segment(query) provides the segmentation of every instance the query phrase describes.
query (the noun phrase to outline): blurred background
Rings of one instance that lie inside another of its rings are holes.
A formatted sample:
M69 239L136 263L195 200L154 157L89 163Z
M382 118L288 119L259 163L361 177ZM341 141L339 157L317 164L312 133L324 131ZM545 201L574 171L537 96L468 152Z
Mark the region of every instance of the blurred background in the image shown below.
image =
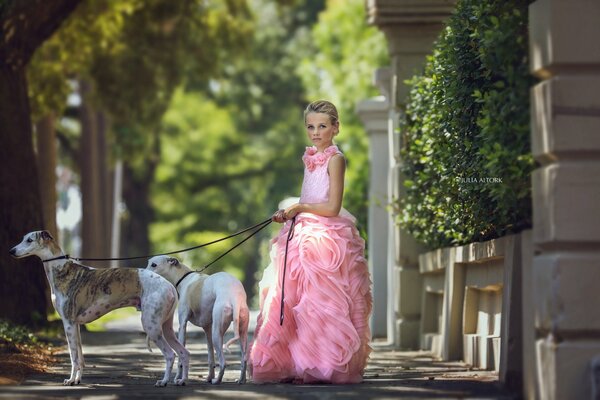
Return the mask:
M321 97L337 104L342 124L338 144L348 160L344 206L357 216L360 232L366 238L368 158L368 138L355 112L356 101L377 94L371 82L373 69L389 62L383 33L367 24L364 1L219 0L101 0L97 1L68 1L42 5L37 2L0 1L0 14L7 22L3 31L6 44L0 53L7 67L0 86L10 90L13 84L23 96L3 96L5 107L1 107L4 167L12 166L19 174L3 171L1 247L7 249L15 245L26 232L44 228L57 237L66 253L81 257L128 257L172 251L211 241L267 219L285 197L299 195L303 170L301 156L306 145L302 113L308 103ZM23 323L43 323L49 303L39 292L47 284L37 260L20 260L16 269L6 253L2 255L2 315ZM252 304L256 283L267 263L268 241L280 226L273 225L214 265L206 272L229 271L243 282ZM238 242L234 239L179 255L185 263L198 269ZM12 311L15 301L30 303L31 318ZM145 267L146 259L111 264L126 267ZM93 266L109 266L109 262L85 262Z

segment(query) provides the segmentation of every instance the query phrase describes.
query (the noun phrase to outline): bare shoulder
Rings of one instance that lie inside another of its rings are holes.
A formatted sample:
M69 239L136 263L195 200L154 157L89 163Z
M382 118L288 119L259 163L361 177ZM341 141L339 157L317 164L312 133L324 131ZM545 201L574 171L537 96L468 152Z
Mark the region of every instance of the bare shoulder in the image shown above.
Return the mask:
M334 155L330 159L329 163L329 167L338 167L345 168L346 163L346 159L342 153L338 153Z
M328 174L331 176L337 176L335 175L343 176L345 173L346 165L346 161L344 155L339 153L332 156L329 161L328 166Z

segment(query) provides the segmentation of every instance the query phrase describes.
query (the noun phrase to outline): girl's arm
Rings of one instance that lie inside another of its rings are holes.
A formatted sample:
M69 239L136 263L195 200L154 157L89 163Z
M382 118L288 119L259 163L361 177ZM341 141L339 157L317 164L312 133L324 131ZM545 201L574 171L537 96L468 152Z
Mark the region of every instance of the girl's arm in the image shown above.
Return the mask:
M341 154L336 154L330 160L328 166L328 171L330 179L329 200L323 203L296 203L284 210L284 215L285 219L290 219L302 212L307 212L322 216L329 217L337 216L341 208L344 188L345 160Z

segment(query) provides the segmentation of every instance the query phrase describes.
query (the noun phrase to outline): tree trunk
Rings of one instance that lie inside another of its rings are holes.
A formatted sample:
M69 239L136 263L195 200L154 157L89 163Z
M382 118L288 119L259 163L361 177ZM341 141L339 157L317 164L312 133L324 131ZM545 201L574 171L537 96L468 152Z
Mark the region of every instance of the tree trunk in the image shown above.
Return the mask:
M0 246L0 318L5 318L21 324L35 325L44 323L46 319L46 278L40 261L34 257L18 260L12 258L7 252L10 248L20 242L24 234L42 228L43 222L36 163L33 147L30 117L26 86L25 72L23 68L15 70L5 66L0 66L0 149L0 157L4 167L0 169Z
M47 230L58 240L58 233L56 221L56 206L57 202L56 183L57 151L55 124L55 117L52 115L48 115L39 120L36 125L36 138L38 175L40 183L40 189L44 227Z
M147 168L153 171L151 172L147 170L141 174L137 174L125 163L123 173L123 199L127 207L127 218L124 222L121 246L123 254L130 257L145 255L150 254L151 250L151 245L149 239L149 223L153 220L154 212L149 200L150 196L150 186L155 168L149 164ZM140 267L145 266L147 260L141 259L124 262L120 264L130 267Z
M97 131L97 147L98 151L97 166L95 170L98 175L100 195L99 211L101 216L99 223L101 227L101 251L102 257L110 257L111 249L112 214L113 194L112 175L114 168L110 167L109 159L108 155L109 151L109 146L107 141L108 123L108 119L103 111L98 111L96 115ZM103 262L103 265L108 266L109 262Z
M38 175L40 183L40 189L44 229L49 231L58 242L59 239L56 216L57 211L56 207L57 203L56 176L57 158L57 145L54 115L50 114L39 120L36 124L36 138ZM50 289L48 285L46 292L46 302L51 312L51 296Z
M100 175L98 171L100 152L98 148L98 132L97 115L89 100L91 89L90 83L83 80L80 84L81 105L80 107L81 139L79 159L81 183L82 203L82 257L99 258L103 256L103 249L102 242L104 238L102 219L103 214L101 204L102 199ZM91 264L97 263L85 262ZM94 266L102 266L98 264Z
M43 226L42 205L32 138L32 131L25 73L25 68L34 51L56 30L64 19L74 10L81 0L58 0L54 1L38 0L3 0L0 9L0 144L0 157L4 166L0 171L0 253L0 316L22 324L37 325L46 323L46 281L41 263L33 257L17 261L10 257L7 250L19 242L24 234Z
M244 267L244 277L242 283L245 290L247 294L248 302L257 294L256 292L259 287L256 287L257 279L256 275L258 270L259 255L259 251L260 247L255 244L248 245L252 250L249 255L247 259L246 263ZM258 244L260 234L258 234L250 240L255 240Z

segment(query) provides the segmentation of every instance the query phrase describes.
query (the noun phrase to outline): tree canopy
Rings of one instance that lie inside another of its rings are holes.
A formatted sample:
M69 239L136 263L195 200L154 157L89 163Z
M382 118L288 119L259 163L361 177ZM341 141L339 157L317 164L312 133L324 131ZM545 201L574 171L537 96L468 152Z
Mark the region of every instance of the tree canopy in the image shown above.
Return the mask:
M283 198L299 195L303 169L301 157L307 142L301 113L308 102L320 98L330 99L338 106L342 120L341 146L349 161L345 204L366 228L367 139L353 110L357 101L376 94L370 83L373 69L387 63L384 38L373 28L367 27L363 1L236 0L220 1L189 0L178 2L163 0L104 0L83 2L64 23L45 35L27 68L27 90L32 110L22 109L30 123L48 115L56 115L59 141L59 163L81 173L79 183L91 178L82 173L80 162L91 156L83 145L87 129L105 130L106 155L95 148L92 156L104 158L101 168L111 169L116 159L124 162L123 214L123 256L162 252L206 242L268 218ZM218 263L211 272L224 268L240 277L251 295L266 252L268 239L279 227L273 226L270 232L260 232L253 245L243 246ZM236 241L231 241L181 256L188 263L197 267L215 258ZM0 17L16 6L18 2L0 2ZM29 158L16 160L16 167L35 162L32 150ZM31 147L31 128L23 134L30 139L24 145ZM106 195L110 196L111 185L105 182ZM109 171L100 179L112 179Z

